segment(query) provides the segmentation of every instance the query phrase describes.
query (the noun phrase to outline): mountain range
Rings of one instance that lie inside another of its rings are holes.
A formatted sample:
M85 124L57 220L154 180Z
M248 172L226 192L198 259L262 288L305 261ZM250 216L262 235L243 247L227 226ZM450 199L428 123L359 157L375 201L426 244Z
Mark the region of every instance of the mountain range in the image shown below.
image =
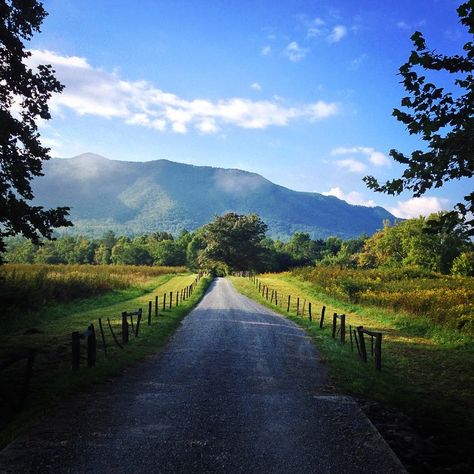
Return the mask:
M269 227L268 235L284 239L297 231L308 232L312 238L325 238L329 236L348 238L366 234L370 235L381 228L385 219L394 220L394 216L381 207L367 207L351 205L335 197L314 193L294 191L275 184L257 174L240 170L188 165L162 159L148 162L134 162L111 160L89 152L72 158L64 159L56 158L44 163L44 176L35 179L33 183L35 203L46 207L69 206L74 228L68 228L67 232L98 237L108 230L112 230L118 234L136 234L162 230L177 234L181 229L193 230L209 222L216 216L230 211L242 214L257 213Z

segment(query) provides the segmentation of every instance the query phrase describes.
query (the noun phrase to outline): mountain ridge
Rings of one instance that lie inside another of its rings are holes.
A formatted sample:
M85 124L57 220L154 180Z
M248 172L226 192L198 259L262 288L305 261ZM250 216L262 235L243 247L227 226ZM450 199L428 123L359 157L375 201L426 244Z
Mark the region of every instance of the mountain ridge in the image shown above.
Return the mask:
M296 231L308 232L312 238L325 238L331 235L347 238L358 236L363 233L371 234L382 227L384 219L395 220L394 216L380 206L372 208L351 205L333 196L325 196L319 193L295 191L273 183L259 174L233 168L225 168L191 165L163 159L142 162L113 160L91 153L86 153L70 158L54 158L44 164L44 176L33 180L35 203L46 207L71 206L71 220L75 223L75 228L68 228L68 232L97 236L110 229L120 234L134 234L164 230L175 234L184 229L192 231L225 212L256 213L268 224L270 237L287 238Z

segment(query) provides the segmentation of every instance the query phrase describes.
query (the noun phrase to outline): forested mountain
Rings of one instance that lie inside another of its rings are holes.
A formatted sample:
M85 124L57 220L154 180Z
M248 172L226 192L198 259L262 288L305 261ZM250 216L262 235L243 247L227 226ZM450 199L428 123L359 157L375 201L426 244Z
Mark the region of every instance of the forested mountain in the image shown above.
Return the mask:
M67 231L94 236L100 235L107 230L112 230L119 234L133 234L163 230L176 234L183 229L193 230L212 220L215 216L231 211L241 214L256 213L269 225L269 235L273 237L286 238L296 231L308 232L312 238L324 238L332 235L345 238L372 233L381 228L383 219L394 219L393 215L381 207L371 208L351 205L335 197L315 193L297 192L275 184L257 174L239 170L187 165L164 160L133 162L110 160L94 154L87 153L68 159L53 159L45 163L44 170L45 176L36 179L33 186L37 203L46 207L71 206L71 217L76 227Z

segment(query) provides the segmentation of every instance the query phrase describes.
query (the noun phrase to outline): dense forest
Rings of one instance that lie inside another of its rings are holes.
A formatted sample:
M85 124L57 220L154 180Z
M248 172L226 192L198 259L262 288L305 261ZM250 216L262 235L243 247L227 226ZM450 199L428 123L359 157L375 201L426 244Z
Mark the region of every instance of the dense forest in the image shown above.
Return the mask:
M223 271L239 269L238 261L243 268L258 271L281 271L309 265L322 266L338 266L342 268L397 268L410 266L429 271L468 276L474 274L474 254L472 241L468 238L466 230L458 220L444 221L442 226L437 225L443 213L399 222L393 225L385 221L383 229L373 235L346 240L336 237L313 240L307 233L295 232L288 241L274 240L265 236L266 225L255 215L241 216L229 213L200 228L193 232L183 231L176 237L166 231L134 236L118 236L110 231L97 239L80 236L64 235L53 241L45 241L40 245L36 245L20 237L9 238L4 259L11 263L39 263L56 264L139 265L172 266L185 265L192 269L220 267ZM216 254L216 250L226 248L225 254ZM235 262L228 253L233 250ZM246 229L239 227L238 223L247 225Z

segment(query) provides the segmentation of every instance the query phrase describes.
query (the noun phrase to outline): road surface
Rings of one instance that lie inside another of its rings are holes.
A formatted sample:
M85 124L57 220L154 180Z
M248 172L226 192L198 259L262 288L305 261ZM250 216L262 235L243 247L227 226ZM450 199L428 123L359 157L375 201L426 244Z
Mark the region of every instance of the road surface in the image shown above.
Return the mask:
M352 399L325 392L326 370L309 338L297 326L236 292L228 280L216 279L196 309L184 319L183 324L163 351L120 375L80 393L63 403L28 436L23 436L0 452L0 472L19 473L200 473L209 472L232 473L395 473L405 471Z

